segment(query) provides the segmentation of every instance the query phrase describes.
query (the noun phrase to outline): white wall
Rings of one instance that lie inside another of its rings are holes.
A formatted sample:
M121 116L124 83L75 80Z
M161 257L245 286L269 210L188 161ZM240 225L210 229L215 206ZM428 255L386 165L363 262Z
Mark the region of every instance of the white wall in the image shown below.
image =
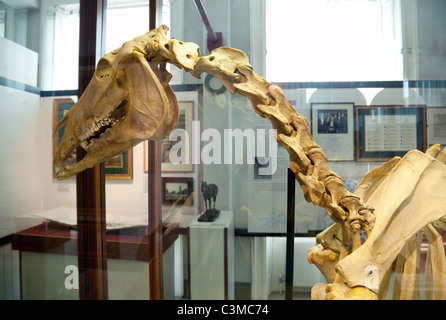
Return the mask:
M0 59L0 76L4 77L8 79L33 86L37 86L37 67L38 55L37 53L22 46L12 41L2 37L0 37L0 52L2 52L2 59Z
M0 159L0 228L12 232L16 231L15 220L17 216L42 206L41 195L42 150L40 145L35 139L41 137L42 127L39 122L40 116L40 99L38 95L7 87L0 86L0 95L1 99L0 112L1 123L0 128L0 134L2 138L2 155ZM5 54L0 61L0 76L24 84L37 86L37 65L38 57L37 53L0 36L0 50Z

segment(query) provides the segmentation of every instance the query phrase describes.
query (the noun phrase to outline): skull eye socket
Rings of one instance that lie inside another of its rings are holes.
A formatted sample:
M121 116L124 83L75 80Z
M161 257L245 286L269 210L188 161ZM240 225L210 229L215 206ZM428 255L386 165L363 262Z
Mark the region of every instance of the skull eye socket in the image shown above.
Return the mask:
M126 80L125 74L121 76L118 76L116 79L116 84L119 86L117 87L124 88L126 86L127 78Z
M103 57L98 63L95 73L97 78L102 80L106 80L112 76L113 70L110 63L105 59Z

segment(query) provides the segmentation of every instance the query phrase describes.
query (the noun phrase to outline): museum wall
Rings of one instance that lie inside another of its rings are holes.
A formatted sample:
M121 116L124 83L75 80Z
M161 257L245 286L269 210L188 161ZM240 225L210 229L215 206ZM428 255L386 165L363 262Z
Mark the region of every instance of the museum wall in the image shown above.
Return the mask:
M40 122L43 118L40 112L40 96L31 90L25 91L25 87L35 88L37 84L37 66L38 54L34 51L16 43L11 40L0 37L0 50L2 57L0 64L0 78L3 82L0 86L0 135L2 139L2 155L0 159L0 173L1 177L0 188L0 238L8 237L17 230L17 218L25 213L41 209L43 188L42 179L42 170L45 166L42 161L42 145L34 140L42 137L42 128ZM11 244L0 245L0 299L16 299L20 298L18 252L11 250Z
M0 38L0 50L4 55L5 59L1 59L0 76L4 79L9 79L10 83L17 84L15 89L8 86L0 85L1 109L1 123L0 128L3 139L3 154L1 158L1 171L2 181L0 185L1 190L0 195L1 199L0 204L0 228L5 229L12 232L16 230L14 225L16 216L33 210L41 205L42 186L41 182L42 156L41 146L33 139L41 137L43 128L39 122L42 118L40 112L40 97L34 93L23 92L24 85L37 86L37 53L8 39Z

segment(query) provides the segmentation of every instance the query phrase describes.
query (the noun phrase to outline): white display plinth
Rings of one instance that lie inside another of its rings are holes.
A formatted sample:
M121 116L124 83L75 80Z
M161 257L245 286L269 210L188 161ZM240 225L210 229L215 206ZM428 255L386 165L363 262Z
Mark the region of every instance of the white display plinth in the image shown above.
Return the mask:
M203 300L210 299L215 300L234 299L234 230L233 213L229 211L221 211L218 219L213 222L197 222L198 217L193 220L188 226L189 266L190 299L195 300Z

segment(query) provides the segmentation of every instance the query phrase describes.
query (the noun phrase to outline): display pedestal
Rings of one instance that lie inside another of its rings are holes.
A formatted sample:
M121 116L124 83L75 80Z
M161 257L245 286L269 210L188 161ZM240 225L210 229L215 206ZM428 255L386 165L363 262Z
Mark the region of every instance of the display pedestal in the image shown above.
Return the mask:
M234 299L234 230L233 213L229 211L221 211L219 216L214 222L199 222L198 217L191 222L188 227L189 265L189 278L190 300L205 300L209 299L216 300L230 300Z

